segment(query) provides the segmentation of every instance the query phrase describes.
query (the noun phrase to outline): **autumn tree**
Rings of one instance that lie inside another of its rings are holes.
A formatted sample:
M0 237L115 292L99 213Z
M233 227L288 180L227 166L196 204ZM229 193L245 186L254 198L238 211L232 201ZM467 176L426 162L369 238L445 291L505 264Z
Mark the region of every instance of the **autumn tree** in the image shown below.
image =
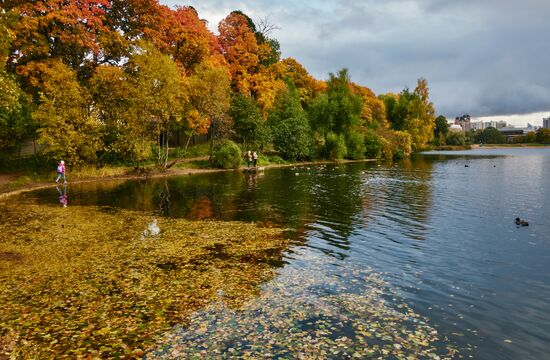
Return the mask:
M258 72L260 63L259 52L260 51L254 31L251 24L246 16L239 12L233 12L220 22L218 27L219 33L218 39L222 53L227 60L232 78L232 86L234 90L241 93L246 96L251 96L252 76Z
M380 126L384 127L388 126L386 116L386 109L383 101L376 97L373 91L367 87L352 83L351 85L354 94L360 96L363 102L363 109L361 115L362 125L367 127L376 128Z
M190 71L207 61L212 55L219 53L219 47L216 37L208 29L205 22L200 19L195 9L189 6L185 6L176 8L174 15L174 20L177 25L174 28L170 37L171 43L171 52L176 62L182 65L184 69Z
M155 141L157 145L157 165L166 167L168 158L168 140L172 127L181 120L185 104L184 80L175 62L168 56L161 53L151 43L141 42L130 58L126 66L131 85L135 90L132 107L136 117L136 124L140 124L144 129L148 126L152 126L154 130L150 135L150 139Z
M17 142L21 142L23 136L29 131L28 126L29 122L25 115L24 107L24 95L18 85L14 76L6 71L5 66L9 53L11 43L14 38L14 34L7 25L9 20L4 14L0 14L0 149L13 147Z
M285 58L276 64L275 66L277 70L279 78L283 80L291 80L297 90L302 106L308 106L317 94L325 89L320 85L320 81L314 79L298 61L292 58Z
M213 63L203 63L197 67L194 74L187 81L186 88L188 99L183 122L183 126L190 139L192 135L199 134L206 134L215 120L222 118L229 109L230 103L230 76L226 67ZM186 145L186 149L189 144L189 140Z
M427 80L420 78L414 91L412 92L407 88L402 91L399 95L389 94L381 97L385 105L386 109L387 117L390 121L392 128L396 130L407 131L411 136L413 149L421 149L431 142L434 136L435 122L435 110L433 104L429 99L429 92Z
M33 114L34 119L42 126L38 129L39 141L47 146L43 152L53 158L68 160L68 164L77 164L95 162L96 154L101 145L99 137L100 124L96 116L89 108L89 99L88 95L78 82L75 71L71 69L59 60L51 60L43 70L42 91L38 108Z
M403 130L407 131L411 135L412 141L412 145L414 149L420 149L428 145L432 140L434 135L435 121L435 109L433 104L429 99L429 92L427 80L420 78L415 89L413 98L409 105L408 114L404 124Z
M102 124L102 130L101 134L103 146L98 155L100 163L107 161L139 162L150 157L150 130L139 121L135 115L134 102L136 89L131 85L128 74L120 67L105 65L97 68L94 75L90 80L88 85L93 99L93 103Z
M41 61L54 58L60 59L76 71L86 61L87 57L98 54L100 50L98 39L102 32L108 31L103 22L105 14L110 5L109 0L92 0L70 1L42 0L44 1L6 2L5 10L18 14L19 20L14 29L16 36L13 44L14 48L10 56L17 60L18 66L23 68L30 61Z

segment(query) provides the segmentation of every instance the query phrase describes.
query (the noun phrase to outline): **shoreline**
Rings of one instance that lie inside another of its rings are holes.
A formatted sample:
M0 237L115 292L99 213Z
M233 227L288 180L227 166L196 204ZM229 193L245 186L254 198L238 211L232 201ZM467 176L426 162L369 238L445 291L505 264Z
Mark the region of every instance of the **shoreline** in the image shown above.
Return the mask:
M382 159L362 159L360 160L346 160L332 161L328 160L322 161L300 162L285 164L273 164L262 166L257 166L256 170L243 166L236 169L219 169L209 168L201 169L193 168L171 169L154 173L140 175L136 174L100 176L80 179L66 182L69 184L77 184L88 183L107 180L109 181L116 180L124 181L133 180L145 180L153 178L161 178L177 176L192 175L210 173L234 171L248 172L257 171L262 171L266 169L302 166L332 164L341 164L379 161ZM52 188L58 185L54 182L33 182L26 184L19 188L11 189L8 188L9 183L17 179L18 175L8 173L0 174L0 175L9 181L0 184L0 200L23 193L41 189Z

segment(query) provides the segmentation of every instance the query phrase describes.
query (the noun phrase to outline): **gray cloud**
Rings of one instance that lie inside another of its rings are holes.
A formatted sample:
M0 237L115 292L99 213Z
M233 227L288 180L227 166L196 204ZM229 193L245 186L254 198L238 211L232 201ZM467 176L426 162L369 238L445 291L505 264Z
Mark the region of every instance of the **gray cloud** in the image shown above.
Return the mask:
M550 12L550 1L544 0L430 0L341 0L319 1L307 0L297 3L289 1L245 0L229 3L225 1L192 0L185 3L196 7L200 16L208 19L215 30L217 23L232 10L241 9L254 19L267 16L282 29L272 34L280 41L283 55L297 58L315 77L324 78L343 67L349 68L354 81L370 87L377 93L397 92L406 87L414 88L417 78L423 77L428 80L432 98L440 114L453 117L467 112L475 116L518 114L550 110L550 74L548 70L550 55L550 23L547 17ZM160 1L173 6L179 1Z

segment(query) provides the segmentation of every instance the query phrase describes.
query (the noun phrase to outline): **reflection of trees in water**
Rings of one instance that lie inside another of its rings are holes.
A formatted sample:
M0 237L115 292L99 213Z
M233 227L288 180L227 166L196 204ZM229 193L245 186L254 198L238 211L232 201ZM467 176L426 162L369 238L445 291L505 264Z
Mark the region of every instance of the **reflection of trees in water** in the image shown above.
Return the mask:
M159 187L160 191L158 197L159 195L159 214L167 216L171 215L170 214L170 190L167 179L166 181L165 179L160 185Z
M85 185L80 191L82 202L156 212L165 215L195 219L213 218L227 220L242 220L276 224L296 229L298 237L315 236L336 248L349 249L349 236L358 225L370 226L369 222L376 217L401 228L415 238L423 238L431 204L432 163L424 158L404 161L392 166L377 166L371 163L365 163L274 169L261 173L228 172L176 177L157 180L131 181L113 184L112 189L105 186L87 192Z
M194 220L200 220L212 218L213 214L212 206L212 202L208 196L202 196L195 201L192 206L190 210L189 217Z

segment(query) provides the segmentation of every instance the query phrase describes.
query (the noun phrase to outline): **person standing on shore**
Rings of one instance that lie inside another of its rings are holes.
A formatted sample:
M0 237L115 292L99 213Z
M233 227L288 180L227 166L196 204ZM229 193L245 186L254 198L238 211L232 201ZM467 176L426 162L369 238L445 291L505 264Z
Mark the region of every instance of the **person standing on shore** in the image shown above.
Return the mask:
M256 151L254 151L252 155L253 161L253 165L255 169L257 164L258 155Z
M248 152L246 154L247 167L249 168L252 161L252 154L250 150L248 150Z
M55 181L57 184L62 177L65 184L67 183L66 179L65 170L65 164L63 160L61 160L58 165L57 168L57 177L55 180Z

